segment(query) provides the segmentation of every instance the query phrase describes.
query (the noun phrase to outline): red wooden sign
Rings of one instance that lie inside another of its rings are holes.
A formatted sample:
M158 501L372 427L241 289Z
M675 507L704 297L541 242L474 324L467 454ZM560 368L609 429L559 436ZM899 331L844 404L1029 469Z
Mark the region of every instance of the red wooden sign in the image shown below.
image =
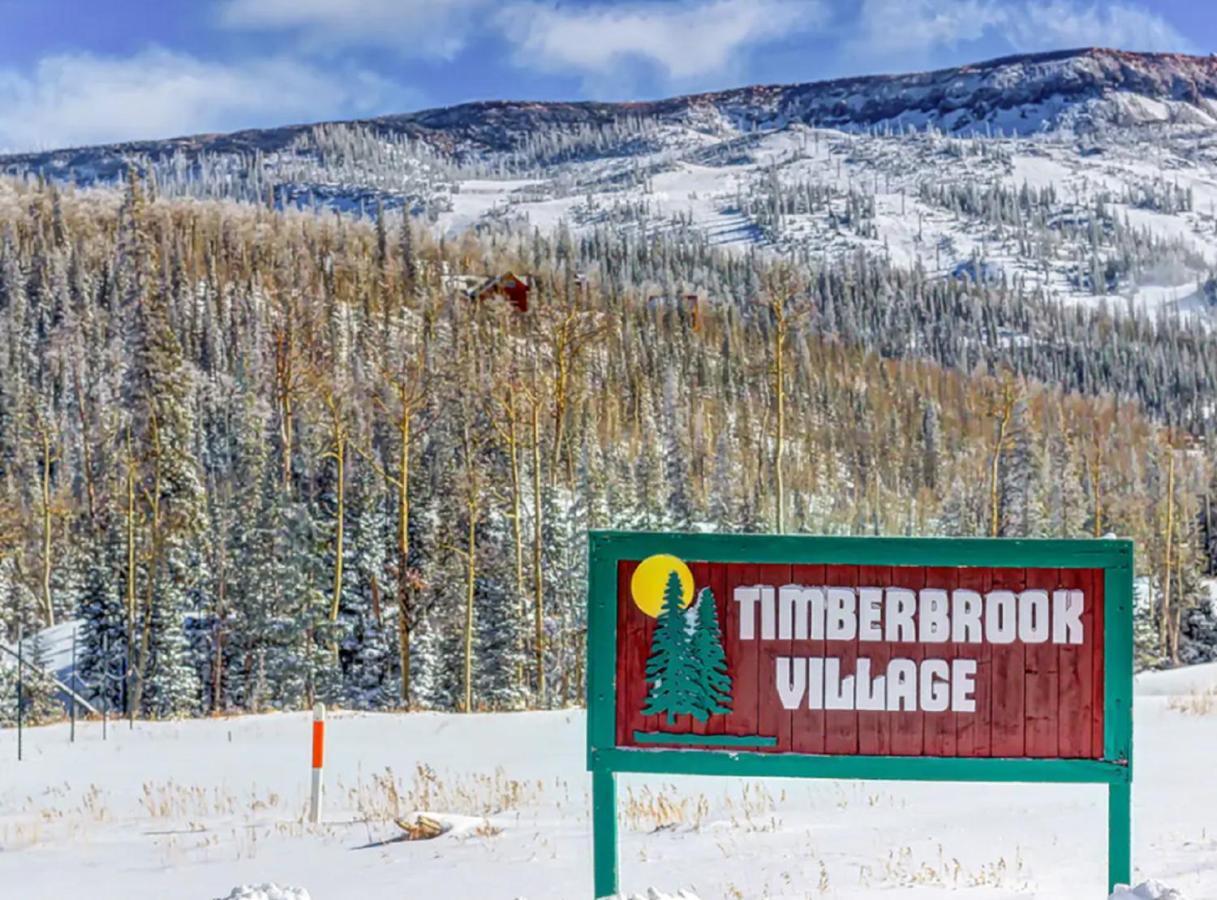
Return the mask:
M836 565L779 565L686 561L664 554L617 563L616 746L626 748L732 747L760 752L834 755L1102 759L1104 754L1103 568L1011 568Z

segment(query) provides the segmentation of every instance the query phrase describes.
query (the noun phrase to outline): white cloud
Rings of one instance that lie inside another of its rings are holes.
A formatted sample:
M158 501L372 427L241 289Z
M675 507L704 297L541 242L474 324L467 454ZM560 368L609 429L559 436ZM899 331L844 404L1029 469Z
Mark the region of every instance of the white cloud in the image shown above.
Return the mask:
M251 60L233 64L204 61L185 54L154 48L130 57L119 58L82 54L63 54L44 57L30 73L0 68L0 148L11 150L38 149L216 131L379 112L389 102L397 109L409 100L380 77L364 71L343 69L323 70L283 58Z
M1184 52L1191 48L1191 42L1162 17L1141 6L1126 3L1081 5L1067 0L1038 0L1027 4L1024 13L1009 15L1004 22L1011 45L1021 50L1099 46L1130 50L1153 51L1170 50Z
M1191 43L1161 16L1135 3L1087 3L1076 0L863 0L848 43L851 54L873 61L888 55L902 56L901 63L910 58L929 59L936 49L951 48L984 38L995 39L1020 52L1026 52L1092 46L1103 46L1137 50L1186 50Z
M231 29L293 33L303 40L306 48L315 51L332 51L337 48L362 45L381 46L396 50L400 55L451 59L463 48L469 36L484 24L482 14L498 5L492 0L225 0L220 9L220 23Z
M987 30L1002 20L1005 4L997 0L864 0L859 9L859 19L853 26L856 30L851 42L855 49L872 58L890 54L918 53L927 54L938 47L949 46L981 38Z
M528 2L512 4L501 10L496 22L515 45L517 65L602 76L641 60L657 67L669 78L677 81L720 72L729 66L742 50L816 25L825 18L825 7L816 0L686 0L674 3L636 3L583 6L546 5Z

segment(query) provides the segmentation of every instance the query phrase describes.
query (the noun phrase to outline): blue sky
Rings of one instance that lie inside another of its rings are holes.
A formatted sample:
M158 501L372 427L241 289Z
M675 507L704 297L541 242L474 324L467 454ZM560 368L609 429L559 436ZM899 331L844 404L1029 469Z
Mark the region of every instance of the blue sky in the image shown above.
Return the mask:
M1004 54L1093 45L1200 53L1217 51L1217 17L1205 12L1211 0L650 0L142 0L0 0L0 150L23 150L392 113L479 99L640 99L761 82L789 82L954 65Z

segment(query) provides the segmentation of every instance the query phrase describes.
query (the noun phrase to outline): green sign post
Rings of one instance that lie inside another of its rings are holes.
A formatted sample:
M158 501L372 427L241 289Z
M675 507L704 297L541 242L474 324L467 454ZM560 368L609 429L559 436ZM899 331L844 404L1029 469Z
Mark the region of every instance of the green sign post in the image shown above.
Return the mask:
M1108 787L1108 887L1131 880L1133 543L1125 540L1030 540L682 534L597 531L589 534L588 653L588 766L592 776L595 898L618 894L617 773L983 782L1095 783Z

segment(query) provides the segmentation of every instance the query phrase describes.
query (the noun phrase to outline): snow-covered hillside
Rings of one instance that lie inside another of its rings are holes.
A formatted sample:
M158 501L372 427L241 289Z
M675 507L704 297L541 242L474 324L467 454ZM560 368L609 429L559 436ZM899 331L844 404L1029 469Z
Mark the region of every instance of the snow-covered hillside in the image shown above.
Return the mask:
M229 896L235 886L269 883L307 890L312 900L443 896L455 900L570 900L588 895L591 880L588 782L584 766L582 712L474 716L338 714L330 719L325 824L315 828L302 824L308 787L309 716L298 714L113 726L104 744L98 723L83 725L73 746L63 725L27 731L25 763L14 763L14 731L0 731L0 880L5 895L30 900L75 896L87 883L91 900L207 900ZM1070 900L1103 895L1105 794L1101 787L670 779L621 777L623 889L688 891L704 900L723 898L884 898L900 887L900 897ZM1217 784L1211 776L1211 749L1217 741L1214 671L1197 669L1186 680L1170 674L1142 676L1136 710L1135 863L1138 881L1154 877L1194 900L1217 896L1217 846L1211 819ZM407 843L391 818L425 810L456 827L433 841ZM235 896L269 896L249 889Z
M739 248L756 246L816 260L863 250L942 276L1019 284L1078 302L1211 312L1217 304L1217 58L1091 49L1016 57L936 72L781 86L760 86L646 103L480 103L351 123L290 127L0 158L0 172L44 175L81 184L114 183L132 163L149 172L163 193L362 211L405 206L450 235L472 228L612 229L651 234L667 232Z

